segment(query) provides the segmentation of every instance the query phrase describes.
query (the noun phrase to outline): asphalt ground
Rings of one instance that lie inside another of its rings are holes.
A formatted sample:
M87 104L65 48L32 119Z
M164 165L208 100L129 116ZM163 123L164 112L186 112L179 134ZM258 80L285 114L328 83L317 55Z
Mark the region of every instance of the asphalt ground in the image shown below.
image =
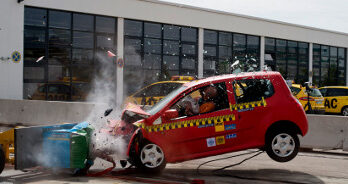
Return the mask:
M163 184L186 183L242 183L254 183L258 184L275 183L306 184L319 183L329 183L348 184L348 153L340 151L322 152L300 152L294 160L286 163L279 163L271 160L265 152L239 165L221 170L216 170L237 163L239 163L252 155L246 155L234 158L224 159L234 155L250 152L246 151L232 153L174 164L168 164L165 170L159 175L154 175L142 173L134 169L122 169L119 165L109 174L99 177L90 177L84 176L76 177L71 175L71 171L67 170L52 170L39 167L30 169L25 172L16 170L11 165L7 165L0 177L0 183L65 183L126 183L159 183ZM101 160L97 160L95 165L91 168L91 172L98 172L112 165ZM223 160L208 163L202 166L197 171L197 167L202 163L219 158Z

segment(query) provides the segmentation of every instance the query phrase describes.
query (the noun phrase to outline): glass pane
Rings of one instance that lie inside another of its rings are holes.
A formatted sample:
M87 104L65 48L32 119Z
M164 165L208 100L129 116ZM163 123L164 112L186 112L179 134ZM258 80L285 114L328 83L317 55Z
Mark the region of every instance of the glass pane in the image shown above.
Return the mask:
M92 15L80 14L75 14L74 12L73 17L73 29L75 30L90 31L94 31L94 17Z
M94 48L94 42L93 33L80 32L74 31L73 36L73 47L84 48L90 48L90 49Z
M92 101L96 99L91 98L87 99L88 95L89 94L91 89L91 85L90 83L78 82L73 82L71 92L71 101L84 101L88 100Z
M41 100L46 100L46 85L43 83L24 83L23 88L23 95L24 99Z
M61 28L70 29L71 27L71 13L66 12L56 11L50 10L49 13L49 27L54 28Z
M259 37L257 36L252 36L248 35L247 38L247 48L250 49L259 49Z
M204 44L217 44L217 33L216 31L204 30Z
M49 54L48 63L49 64L57 64L61 65L62 64L66 64L70 62L70 48L62 47L49 47L49 51L48 56Z
M164 39L168 39L179 40L180 38L180 27L178 26L169 25L165 25L163 26L164 32Z
M68 65L48 65L48 81L53 82L61 82L67 80L69 81L70 79L70 71Z
M142 65L141 58L140 54L133 54L127 55L127 54L124 56L125 60L125 66L133 67L137 66L135 67L141 67ZM133 71L133 68L129 68L132 69Z
M204 68L203 73L204 77L213 76L215 73L216 65L216 61L214 60L209 60L205 59L203 63L203 70Z
M160 55L146 54L145 53L144 60L144 64L143 68L146 69L159 69L157 70L161 69L161 57Z
M164 40L163 43L163 54L175 55L179 55L179 42L177 41L170 41Z
M148 85L159 81L161 77L161 71L159 70L144 70L144 78L143 76L144 81L144 85Z
M229 60L219 60L218 67L218 74L227 74L231 73L231 64Z
M147 23L144 23L144 36L146 37L157 38L161 38L162 36L162 28L161 24L149 23L145 22Z
M161 54L162 52L161 53L162 48L161 44L161 40L157 39L144 39L144 49L145 53L152 53Z
M195 70L196 66L196 62L195 59L191 58L182 58L181 67L182 69Z
M268 51L274 51L275 49L275 39L269 38L265 38L265 50Z
M31 29L24 29L24 42L26 45L31 44L45 44L45 35L46 31L45 30Z
M112 50L114 47L114 37L112 36L106 36L98 35L97 38L97 47L98 49L107 50Z
M165 71L163 71L164 70L179 70L179 57L177 56L163 56L163 68L164 66L162 72L165 73Z
M71 87L70 83L48 83L47 86L47 100L52 101L67 101L71 100L70 91L71 93Z
M181 40L184 41L193 42L197 42L197 29L195 28L182 27L181 30Z
M297 42L289 41L288 42L288 53L293 54L297 54Z
M337 53L338 55L337 51L338 51L337 47L330 47L330 57L337 57Z
M182 49L182 53L184 56L189 55L196 55L196 45L181 44L183 45L181 45Z
M96 32L111 33L115 33L115 18L106 17L96 16Z
M345 58L345 49L343 48L339 48L338 51L338 57L341 58Z
M44 81L45 77L45 68L43 67L24 67L24 71L23 76L24 74L24 80L40 80Z
M143 27L142 25L143 23L139 21L127 20L125 20L124 23L124 29L125 35L133 36L137 36L141 37L143 32Z
M328 85L329 83L329 78L328 74L329 70L329 47L327 46L321 46L321 79L322 85Z
M279 52L284 52L285 54L286 50L286 41L284 40L276 40L276 51Z
M93 50L89 49L73 49L73 56L72 54L73 63L92 63L93 61Z
M90 65L82 64L84 65L74 65L71 67L72 75L72 82L75 83L86 83L92 81L92 80L94 76L94 68Z
M141 40L142 39L135 39L129 38L125 38L125 53L130 54L140 53L142 47Z
M71 31L69 30L54 29L50 29L49 32L49 44L60 45L69 45L70 47L71 39Z
M219 32L219 45L223 45L230 46L232 45L232 34L230 33L223 32Z
M46 12L48 12L44 9L33 8L25 7L24 14L24 23L25 25L36 26L45 27L47 24L47 17Z
M37 60L43 56L45 56L45 48L25 48L24 51L24 64L44 64L45 62L45 58L41 59L43 60Z
M204 56L216 56L216 47L212 46L204 46Z
M319 56L321 51L320 50L320 45L316 44L313 44L313 55L318 55Z
M233 44L234 48L245 48L246 44L246 36L241 34L233 34Z
M221 46L219 46L219 58L230 59L232 56L232 51L231 47Z

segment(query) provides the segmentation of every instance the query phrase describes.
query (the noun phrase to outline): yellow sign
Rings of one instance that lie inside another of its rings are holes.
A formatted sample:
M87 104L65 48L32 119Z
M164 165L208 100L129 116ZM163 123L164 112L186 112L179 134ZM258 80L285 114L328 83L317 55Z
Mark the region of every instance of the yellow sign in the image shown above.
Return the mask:
M11 54L11 58L14 63L19 63L21 59L21 55L20 52L16 51L15 51Z
M219 145L225 144L225 140L224 136L219 136L217 137L216 138L216 144Z
M214 122L215 130L215 132L219 132L224 131L224 124L223 120L219 119L216 119L218 120Z

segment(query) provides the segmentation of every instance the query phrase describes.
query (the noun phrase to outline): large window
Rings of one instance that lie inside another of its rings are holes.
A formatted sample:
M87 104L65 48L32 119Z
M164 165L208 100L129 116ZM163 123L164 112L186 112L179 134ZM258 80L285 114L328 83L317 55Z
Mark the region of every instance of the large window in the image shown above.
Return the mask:
M346 74L346 48L341 48L317 44L313 44L313 83L319 86L340 85L346 85L346 80L345 78Z
M24 28L24 99L49 100L84 101L90 89L92 80L103 73L102 66L106 63L113 65L112 59L107 57L107 51L115 52L116 38L115 34L116 26L116 18L62 11L43 9L39 8L25 7ZM113 71L109 73L111 79L116 76Z
M259 61L260 39L258 36L247 35L227 32L222 32L210 30L204 30L204 61L203 65L204 69L204 76L210 76L215 75L232 73L233 72L248 71L250 66L257 70L259 69ZM233 63L238 63L238 67L231 67Z
M274 71L278 71L282 74L285 79L293 80L297 83L303 84L304 82L308 81L308 74L309 60L308 62L309 54L309 45L308 43L292 41L279 39L269 38L265 38L265 65Z
M197 28L186 27L149 22L130 20L125 20L124 31L125 36L124 40L125 50L124 56L125 60L124 76L125 86L125 94L127 95L131 94L144 86L157 81L166 80L170 80L171 76L178 75L184 75L197 76L197 46L198 32Z

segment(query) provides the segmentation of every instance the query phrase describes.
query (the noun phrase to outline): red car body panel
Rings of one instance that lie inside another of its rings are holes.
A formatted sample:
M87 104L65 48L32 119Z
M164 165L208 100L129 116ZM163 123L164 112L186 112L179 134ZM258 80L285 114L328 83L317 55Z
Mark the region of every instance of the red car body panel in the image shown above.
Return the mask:
M265 142L265 134L269 127L276 122L285 121L294 123L299 129L302 136L306 134L308 130L308 124L306 116L301 104L297 103L290 91L281 75L277 72L257 72L255 73L245 73L237 75L226 75L208 78L184 84L187 88L156 113L141 121L142 123L140 131L145 139L156 144L162 148L165 154L166 161L170 163L178 162L203 157L212 156L229 152L253 148L260 148L264 146ZM173 120L165 120L162 116L170 107L187 93L205 85L212 83L220 83L225 82L230 108L224 109L209 113ZM237 104L232 84L233 81L246 79L268 79L272 83L274 90L274 94L263 100L246 104ZM249 107L253 107L239 110L240 106ZM135 136L134 134L129 144L131 144ZM143 112L142 114L150 115Z

